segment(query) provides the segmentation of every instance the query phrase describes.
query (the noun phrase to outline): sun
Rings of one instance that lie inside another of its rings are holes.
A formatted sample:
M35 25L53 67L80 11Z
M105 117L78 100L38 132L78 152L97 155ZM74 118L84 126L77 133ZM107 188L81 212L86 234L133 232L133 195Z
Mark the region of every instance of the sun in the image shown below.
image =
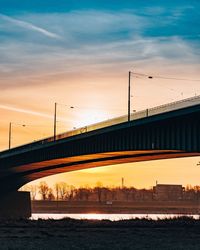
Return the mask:
M108 116L104 110L100 110L96 111L91 111L87 112L85 111L80 113L78 119L79 119L76 123L75 127L77 128L90 125L100 122L101 122L108 119Z

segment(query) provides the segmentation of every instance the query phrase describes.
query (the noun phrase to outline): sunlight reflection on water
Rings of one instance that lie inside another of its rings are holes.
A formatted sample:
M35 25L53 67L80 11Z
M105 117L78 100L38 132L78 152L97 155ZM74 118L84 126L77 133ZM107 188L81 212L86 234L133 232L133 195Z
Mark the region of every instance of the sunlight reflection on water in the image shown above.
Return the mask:
M61 219L65 218L80 219L86 219L105 220L109 220L113 221L124 220L138 218L154 219L153 220L169 218L185 216L193 217L195 219L199 219L200 217L199 215L194 215L174 214L35 214L37 213L33 214L32 215L31 219L33 220L44 219Z

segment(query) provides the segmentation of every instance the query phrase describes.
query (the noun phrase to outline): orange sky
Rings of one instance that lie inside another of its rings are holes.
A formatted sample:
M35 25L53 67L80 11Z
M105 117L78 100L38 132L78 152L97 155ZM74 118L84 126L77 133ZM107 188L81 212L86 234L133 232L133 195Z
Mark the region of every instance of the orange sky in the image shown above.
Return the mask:
M52 135L53 129L53 110L55 101L69 106L58 105L58 132L62 132L70 129L99 121L120 115L125 114L127 103L127 72L123 72L117 76L114 75L96 78L94 74L90 79L88 76L78 76L74 79L66 77L61 80L57 79L47 86L43 85L33 85L26 87L22 86L9 90L9 95L6 89L1 97L1 103L5 106L0 106L1 122L1 150L6 149L8 144L8 125L11 120L13 122L12 135L12 146L15 146L36 140L40 138ZM139 163L117 165L87 170L73 172L49 177L44 179L51 185L59 181L64 181L71 185L82 186L87 184L93 186L99 181L106 185L120 185L122 176L124 177L126 186L147 187L155 185L156 180L160 183L175 183L185 185L189 183L194 185L199 183L200 168L196 166L200 159L196 157L183 159L154 161ZM190 91L188 91L188 82L181 82L181 89L179 82L166 80L159 81L155 79L132 78L132 109L138 110L169 102L171 100L177 100L186 97L192 96L196 87L196 82L191 82ZM73 109L68 108L72 105L77 107ZM26 123L26 127L19 126ZM179 95L179 91L184 93ZM38 183L40 180L33 183Z
M140 73L156 76L165 76L169 78L179 78L188 80L175 80L156 78L150 79L143 77L133 76L131 80L131 110L141 110L200 94L200 64L199 55L200 47L198 2L188 4L188 1L164 1L158 5L155 1L114 1L98 1L85 1L81 4L74 1L52 4L44 3L38 4L34 1L21 0L17 5L11 4L7 1L1 6L0 23L0 150L8 149L8 126L12 121L12 147L53 135L53 115L55 102L66 105L58 105L58 120L57 125L59 133L93 123L126 114L127 110L127 87L129 70ZM45 180L50 183L61 180L74 185L93 185L99 180L105 185L119 185L123 176L127 185L133 185L139 187L148 187L154 185L156 181L163 183L199 184L200 168L196 166L199 158L168 160L120 165L69 173L58 176L49 177ZM19 125L24 123L26 127ZM74 105L74 109L69 108Z
M60 174L38 180L30 183L30 185L36 185L42 180L46 181L49 185L53 187L56 182L65 182L70 185L73 185L78 187L85 186L95 186L97 182L101 182L105 186L121 186L121 182L122 176L124 179L124 185L129 186L133 186L139 188L149 188L155 185L156 181L161 184L182 184L185 186L188 184L199 185L199 180L200 168L196 165L200 157L195 157L191 158L167 160L162 160L156 161L124 164L112 166L102 167L92 169L70 172L71 173Z

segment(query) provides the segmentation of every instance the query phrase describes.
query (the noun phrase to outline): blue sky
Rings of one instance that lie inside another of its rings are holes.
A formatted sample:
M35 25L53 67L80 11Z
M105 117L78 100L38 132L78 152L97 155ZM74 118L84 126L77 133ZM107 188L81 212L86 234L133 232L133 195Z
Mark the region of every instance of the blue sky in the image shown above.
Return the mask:
M144 51L148 47L149 39L156 39L151 41L151 44L159 45L163 48L158 48L158 53L146 53L145 58L149 56L152 58L159 55L164 58L172 57L180 59L183 53L178 53L176 46L167 51L166 45L173 43L182 43L192 50L199 54L199 44L200 37L199 30L200 22L199 13L200 5L199 1L105 1L68 1L64 0L56 1L51 0L42 2L38 0L32 1L23 0L21 1L1 0L0 15L0 45L3 50L7 48L12 50L14 45L19 49L26 49L25 57L31 55L31 53L41 55L41 51L49 54L50 50L56 50L64 49L68 50L83 46L111 45L112 44L117 46L117 43L124 42L123 48L116 48L124 53L124 49L132 51L134 49L125 44L131 41L143 41ZM5 51L1 56L1 64L8 63L10 58L12 60L14 55L5 54ZM142 55L133 57L133 60L144 58L144 53L141 53L141 48L135 47L136 52ZM125 56L119 58L123 61L128 60ZM110 61L110 58L105 57L105 61ZM194 56L194 61L198 59Z
M189 0L191 1L185 0L167 1L159 0L149 0L151 1L142 0L138 1L130 0L120 1L122 0L95 0L97 1L89 0L81 0L77 1L71 0L60 0L59 2L54 0L49 0L45 2L41 2L40 0L30 1L23 0L19 1L15 0L1 0L1 8L6 11L21 12L25 11L42 12L66 12L67 10L82 9L105 9L113 10L132 9L134 8L139 9L143 9L147 7L153 8L162 6L166 8L170 8L179 7L183 5L189 5L197 7L199 6L199 0Z
M85 81L102 77L102 85L111 78L122 79L133 66L136 71L158 75L163 75L199 79L200 66L200 17L199 13L200 7L200 1L155 1L106 1L102 0L98 1L68 1L64 0L54 1L0 0L0 87L2 91L18 87L49 84L53 85L58 84L58 79L68 82L75 78L78 72ZM197 88L197 83L193 82L192 91L195 92ZM183 82L183 90L177 90L187 92L187 84Z
M120 1L122 0L106 1L102 0L98 1L78 1L70 0L72 1L60 0L59 2L51 0L43 2L38 0L32 1L1 0L0 12L3 14L11 16L16 16L32 14L36 14L40 15L45 14L64 14L76 12L80 14L83 12L90 13L94 12L107 13L113 12L113 14L128 13L137 15L145 19L155 25L150 25L150 29L144 31L144 35L150 36L171 35L187 35L195 36L199 34L198 26L200 21L199 18L199 11L200 5L199 1L160 1ZM124 30L124 32L128 32L129 30Z
M64 85L69 93L73 93L73 86L79 88L91 97L97 95L95 92L104 94L106 88L108 93L116 92L115 102L120 98L120 94L126 95L126 90L121 91L121 84L127 81L127 73L129 69L144 73L191 79L200 79L200 74L200 18L199 14L200 6L199 1L158 1L154 0L150 1L103 1L68 1L64 0L54 1L0 0L0 84L1 94L0 101L3 105L11 103L17 105L21 102L23 87L28 87L30 92L37 91L41 87L50 86L45 92L50 100L59 100ZM148 98L148 106L156 105L177 98L175 94L186 93L185 97L200 93L199 82L165 82L163 87L171 91L163 97L157 81L152 88L157 90L154 95ZM147 100L144 92L149 93L148 87L138 80L135 91L136 103L136 108L144 108L140 95ZM14 99L9 97L7 91L15 91L18 87L18 93L13 93ZM57 92L50 93L50 87L54 88L57 85ZM126 105L125 97L119 105ZM103 103L110 102L108 97L107 101L103 99ZM76 95L76 101L82 98ZM36 103L33 97L32 103ZM26 99L27 95L22 97Z
M83 85L82 81L89 82L93 78L93 83L102 92L102 86L115 81L115 85L120 85L119 79L124 81L127 76L127 71L133 68L137 71L154 75L164 75L192 79L199 79L200 65L200 18L199 14L200 6L199 1L155 1L103 1L68 1L64 0L56 1L51 0L47 1L28 1L0 0L0 90L11 90L16 87L33 86L57 85L62 81L69 85L77 78L76 85ZM171 88L176 84L178 92L184 92L190 95L196 93L198 89L197 82L192 82L190 91L186 82L182 83L166 83ZM101 78L101 85L97 82L96 78ZM1 102L9 102L5 97ZM49 97L54 98L49 92ZM113 83L113 90L116 88Z

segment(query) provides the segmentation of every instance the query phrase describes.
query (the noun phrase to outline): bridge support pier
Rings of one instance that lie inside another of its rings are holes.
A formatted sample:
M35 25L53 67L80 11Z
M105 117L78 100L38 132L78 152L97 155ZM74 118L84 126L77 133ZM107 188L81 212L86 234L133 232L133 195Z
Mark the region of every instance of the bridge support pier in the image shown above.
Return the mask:
M0 194L0 219L7 219L11 218L14 219L23 218L27 218L31 217L31 204L30 193L28 192L14 191L16 192L12 192L4 194Z

